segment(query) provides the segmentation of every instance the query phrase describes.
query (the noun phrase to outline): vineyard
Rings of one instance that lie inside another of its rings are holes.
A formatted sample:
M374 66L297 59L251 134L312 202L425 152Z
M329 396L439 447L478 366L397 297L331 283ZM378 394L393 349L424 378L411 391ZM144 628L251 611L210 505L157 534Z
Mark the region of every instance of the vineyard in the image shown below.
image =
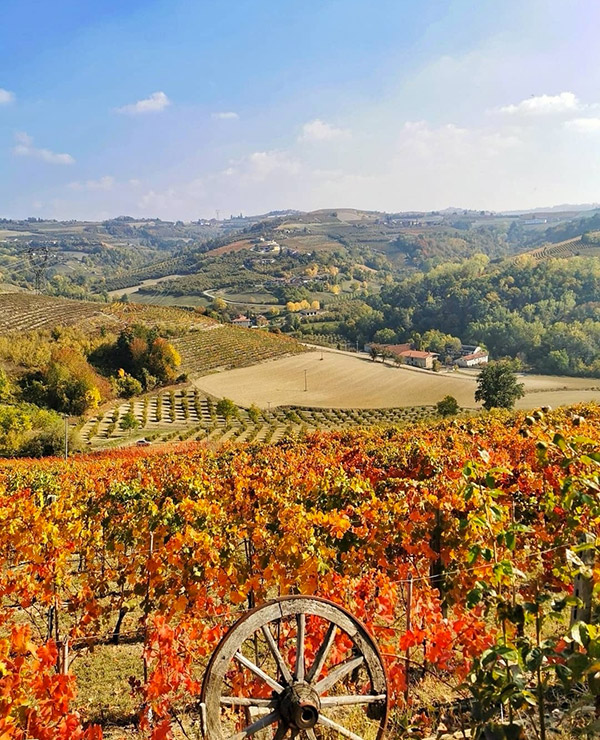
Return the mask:
M123 290L141 283L145 280L158 279L188 269L190 261L187 257L171 257L122 274L118 274L106 280L103 285L104 289L109 292Z
M115 451L68 460L6 461L0 465L0 737L9 739L198 738L202 719L198 700L201 678L211 654L226 630L249 607L285 594L316 594L351 610L375 638L386 666L392 701L387 737L564 738L596 735L600 702L600 630L592 623L598 607L596 589L600 562L594 559L600 531L600 407L591 405L555 411L539 410L530 415L499 413L402 430L318 433L269 445L211 446L186 442L178 448ZM353 703L366 677L345 635L312 619L281 623L281 631L244 646L223 681L223 715L233 738L289 736L284 725L275 728L269 714L250 719L239 696L250 690L254 705L269 707L279 667L289 664L288 643L302 644L308 672L316 669L322 689L323 722L298 736L326 740L343 736L375 740L380 723L373 712L358 713ZM348 730L340 735L326 707L345 704ZM257 660L267 643L278 666Z
M563 259L579 255L587 255L591 256L597 252L598 248L597 244L583 242L580 236L554 244L548 243L528 253L538 261L554 258Z
M114 328L127 323L142 323L162 326L172 329L182 331L192 327L201 327L217 325L215 322L196 313L167 307L142 306L130 304L91 302L49 297L28 293L0 294L0 334L20 333L54 328L58 326L86 326L89 330L103 326Z
M98 303L47 297L28 293L0 294L0 336L48 331L60 327L74 326L96 335L105 333L106 329L117 331L126 325L138 323L156 327L170 336L182 356L183 368L187 373L202 374L216 370L248 366L269 359L306 351L297 340L263 331L256 331L219 323L196 312L174 308L123 303Z
M285 436L323 429L338 429L348 427L367 427L377 425L398 426L416 423L436 416L435 409L429 406L377 409L324 409L293 407L278 407L271 409L248 409L238 406L228 409L227 416L220 410L217 400L197 389L184 388L168 390L123 402L89 419L81 429L82 440L92 449L135 444L140 439L158 443L176 440L203 440L222 443L227 441L248 442L275 442ZM137 421L133 429L123 428L125 419L130 412Z
M182 357L182 367L190 372L204 373L216 370L250 366L256 363L290 354L297 354L307 351L300 343L284 335L277 335L261 330L250 330L226 324L214 324L211 331L191 331L173 342Z
M58 325L69 326L98 321L102 321L108 324L117 322L113 317L104 312L104 304L52 298L24 293L11 293L9 294L0 294L0 334L5 334L13 332L26 332L40 329L51 328Z

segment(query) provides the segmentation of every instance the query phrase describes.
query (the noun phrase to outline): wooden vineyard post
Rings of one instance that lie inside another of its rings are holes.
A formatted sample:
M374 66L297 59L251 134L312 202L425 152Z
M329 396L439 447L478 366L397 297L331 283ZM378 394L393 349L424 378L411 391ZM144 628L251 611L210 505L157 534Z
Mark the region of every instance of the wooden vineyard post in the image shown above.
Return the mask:
M144 646L146 646L148 637L148 620L149 612L150 590L150 579L151 581L150 571L147 566L146 592L144 602L144 611L145 615L144 620ZM148 663L145 650L144 649L143 666L144 684L147 684L148 678ZM149 559L153 558L154 550L154 533L150 531L149 552Z
M67 675L69 671L69 641L67 636L61 644L61 667L60 674Z
M448 606L445 599L445 589L444 568L441 556L443 523L441 510L438 507L435 511L435 521L436 523L431 536L431 547L438 557L431 563L430 569L431 583L438 590L440 598L443 617L447 617Z
M413 585L413 578L411 573L409 573L408 578L406 625L407 632L411 630L412 626L412 607ZM405 687L404 696L406 705L408 708L410 690L409 685L410 659L410 648L406 647L405 668Z
M582 621L590 624L592 617L592 605L593 577L578 573L575 577L573 584L573 595L581 600L582 604L573 607L571 613L571 626L577 622ZM580 536L580 543L591 545L579 553L580 560L592 571L595 560L595 536L590 533L585 533Z

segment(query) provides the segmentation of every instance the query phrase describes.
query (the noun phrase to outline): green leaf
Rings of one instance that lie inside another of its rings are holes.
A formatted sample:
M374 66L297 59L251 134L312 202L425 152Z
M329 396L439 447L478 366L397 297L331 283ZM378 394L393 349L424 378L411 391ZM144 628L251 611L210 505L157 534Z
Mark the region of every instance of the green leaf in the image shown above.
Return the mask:
M576 622L571 629L571 636L576 643L585 648L589 643L589 638L588 627L585 622Z
M542 663L543 659L543 653L541 649L535 646L532 650L525 654L524 659L524 663L528 670L533 671L540 667Z
M481 551L480 545L473 545L470 549L467 556L467 564L471 565L475 562Z
M564 437L564 436L559 433L556 433L553 438L553 443L556 445L564 452L568 447L567 443Z
M482 597L482 591L478 588L473 588L467 595L466 603L468 608L472 608L480 602Z
M514 531L510 531L505 534L505 539L507 548L512 551L515 549L516 543L516 535Z

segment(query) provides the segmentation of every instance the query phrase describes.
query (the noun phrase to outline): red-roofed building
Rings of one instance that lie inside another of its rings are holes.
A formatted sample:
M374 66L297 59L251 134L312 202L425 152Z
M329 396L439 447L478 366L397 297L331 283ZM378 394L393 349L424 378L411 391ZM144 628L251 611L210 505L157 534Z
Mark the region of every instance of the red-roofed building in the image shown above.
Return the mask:
M404 360L405 364L426 369L432 369L434 360L438 357L437 353L415 350L406 350L399 353L400 357Z
M232 320L232 324L241 327L248 328L251 326L252 322L247 316L243 315L239 315Z
M489 357L488 352L482 350L471 354L465 355L457 359L455 365L462 367L472 367L487 364Z

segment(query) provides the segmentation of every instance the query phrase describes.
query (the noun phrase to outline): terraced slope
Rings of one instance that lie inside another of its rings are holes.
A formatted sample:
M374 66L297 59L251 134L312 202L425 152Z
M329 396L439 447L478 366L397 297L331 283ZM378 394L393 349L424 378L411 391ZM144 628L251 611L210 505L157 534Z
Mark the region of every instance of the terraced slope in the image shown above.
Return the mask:
M404 426L438 416L432 406L378 409L328 409L293 407L280 407L269 410L249 410L239 406L228 418L218 413L216 399L193 388L179 388L160 392L130 401L122 401L87 421L80 431L86 447L97 449L134 445L141 437L151 442L161 442L192 439L221 443L227 441L264 442L275 441L289 434L318 429L336 429L354 427L389 426ZM128 412L133 412L139 427L132 431L121 429L121 422Z

